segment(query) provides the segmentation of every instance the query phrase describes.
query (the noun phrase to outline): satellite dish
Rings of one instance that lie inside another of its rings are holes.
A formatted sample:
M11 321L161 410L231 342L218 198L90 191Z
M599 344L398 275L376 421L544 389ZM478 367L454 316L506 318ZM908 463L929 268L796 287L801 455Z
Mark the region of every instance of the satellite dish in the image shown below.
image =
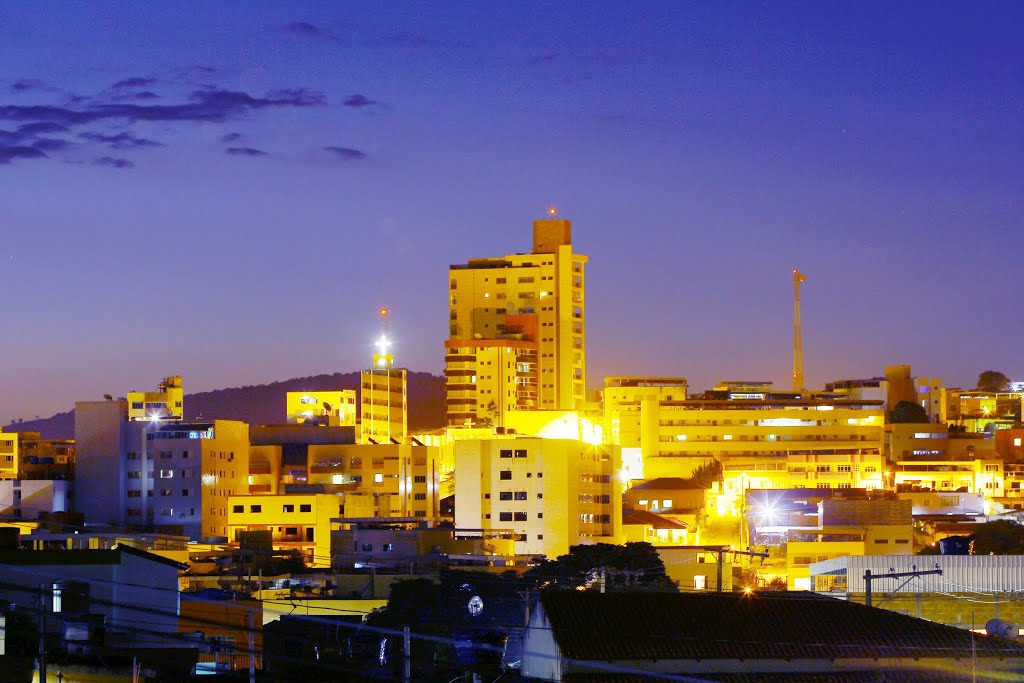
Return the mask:
M986 632L989 636L993 636L1005 638L1017 638L1019 630L1015 623L996 618L988 620L985 627Z
M470 615L470 616L477 617L482 613L484 605L483 601L479 596L474 595L470 599L467 605L467 609Z
M328 413L332 411L332 408L330 404L326 402L322 402L322 405L324 409Z
M103 396L105 400L109 401L113 400L113 399L112 395L108 394L104 394Z

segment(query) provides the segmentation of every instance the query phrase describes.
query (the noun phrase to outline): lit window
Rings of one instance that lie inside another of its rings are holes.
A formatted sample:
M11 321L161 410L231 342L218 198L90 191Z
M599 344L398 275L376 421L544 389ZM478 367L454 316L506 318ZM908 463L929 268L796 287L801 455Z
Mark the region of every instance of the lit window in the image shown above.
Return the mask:
M374 483L382 483L383 481L383 474L381 473L375 473L373 479Z
M706 575L694 575L694 588L697 590L706 590Z

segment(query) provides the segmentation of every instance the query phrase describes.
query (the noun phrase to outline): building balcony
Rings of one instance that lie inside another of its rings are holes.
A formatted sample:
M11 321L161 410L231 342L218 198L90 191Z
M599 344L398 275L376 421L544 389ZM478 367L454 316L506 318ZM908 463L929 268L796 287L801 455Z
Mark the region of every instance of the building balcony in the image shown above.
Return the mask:
M248 469L248 473L252 475L267 474L272 474L272 468L270 463L262 462L254 462L250 461Z

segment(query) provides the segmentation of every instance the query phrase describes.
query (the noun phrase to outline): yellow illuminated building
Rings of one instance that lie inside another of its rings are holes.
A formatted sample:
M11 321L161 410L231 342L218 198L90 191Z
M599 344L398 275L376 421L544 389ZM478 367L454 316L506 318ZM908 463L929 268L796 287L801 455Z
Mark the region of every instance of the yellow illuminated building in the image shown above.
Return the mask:
M834 499L822 501L819 505L819 523L817 528L790 532L786 548L788 588L792 590L812 590L810 564L848 555L913 555L912 503L908 500L859 499L851 500Z
M988 499L1004 497L1004 465L1001 459L921 460L900 460L895 462L893 466L895 485L901 490L930 490L938 492L952 492L962 490L967 493L983 494Z
M256 495L231 496L228 502L228 537L231 544L237 547L242 537L242 532L263 531L270 532L272 546L275 551L297 550L302 553L308 563L316 567L329 567L331 550L331 519L339 515L340 497L333 494L305 494Z
M552 218L533 223L533 248L529 254L513 254L495 258L472 259L466 264L449 267L449 338L446 345L446 372L449 384L448 424L459 425L481 421L502 425L505 410L529 408L573 410L583 407L585 392L586 349L585 268L588 257L572 252L571 221Z
M486 439L457 441L455 445L456 485L455 521L458 528L511 529L517 534L516 555L544 555L551 558L567 553L570 545L602 542L616 543L621 541L621 488L615 476L620 467L618 449L570 440L508 436Z
M408 400L407 396L408 376L406 370L394 368L394 355L390 352L391 342L388 325L389 311L386 307L379 310L381 320L381 335L376 343L377 351L373 356L372 368L361 372L359 424L359 442L365 444L403 443L406 439L407 431Z
M292 424L313 423L328 426L354 426L356 422L356 390L339 390L331 391L287 392L286 401L287 423Z
M150 420L156 418L163 420L182 420L184 416L183 409L183 388L181 376L168 376L161 381L156 392L142 392L132 391L127 393L128 415L130 421Z
M884 487L884 414L877 402L818 396L810 393L773 392L764 384L734 383L720 386L698 398L671 401L652 399L620 402L617 416L618 434L627 476L631 479L651 479L661 477L690 477L695 469L715 459L722 464L724 485L715 510L720 515L739 515L744 491L751 489L820 488L857 488L876 489Z
M353 444L339 428L334 435L331 428L304 428L300 426L265 426L254 429L249 470L249 492L254 495L327 493L339 497L334 514L353 517L408 517L430 519L437 518L441 476L450 466L443 466L440 447L420 444L411 440L402 444Z
M0 430L0 479L17 479L19 470L19 437L17 433L5 433Z

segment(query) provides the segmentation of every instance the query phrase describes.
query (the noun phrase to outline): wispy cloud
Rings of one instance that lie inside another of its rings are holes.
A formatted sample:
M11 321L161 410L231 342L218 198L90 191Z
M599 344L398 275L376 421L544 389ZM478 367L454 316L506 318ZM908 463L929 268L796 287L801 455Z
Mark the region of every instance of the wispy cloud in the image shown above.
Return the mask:
M136 165L131 161L124 158L119 158L104 156L93 160L93 165L102 166L120 169L125 169L132 168Z
M38 79L19 79L12 82L9 86L9 92L16 94L20 94L30 92L54 92L59 89L53 87Z
M221 142L226 143L236 142L242 138L241 133L235 132L231 132L224 135L220 138Z
M162 143L145 138L138 137L128 132L122 132L117 134L109 135L92 132L84 132L79 134L79 138L92 142L102 143L113 149L130 149L142 147L148 147L163 146Z
M378 101L371 99L360 93L356 93L347 97L343 102L344 106L358 109L366 107L370 107L381 104Z
M271 91L264 97L255 97L244 92L219 89L206 89L193 91L186 103L166 105L145 105L121 103L113 104L101 104L81 107L44 105L12 105L0 106L0 120L20 121L27 120L54 122L69 126L109 120L164 122L221 122L239 117L256 110L288 107L292 108L325 106L326 102L323 93L302 88L293 88Z
M33 147L27 146L6 146L0 145L0 165L6 165L15 159L47 158L47 155L42 151Z
M109 87L112 89L130 89L146 87L153 85L157 83L157 79L149 77L130 77L116 82Z
M285 32L294 35L312 38L328 39L333 40L337 37L333 32L305 21L298 21L290 23L284 28Z
M64 139L54 138L38 138L31 143L32 147L38 150L47 151L58 151L66 149L71 146L71 143Z
M355 161L362 160L367 158L367 154L361 150L338 146L327 146L322 149L335 157L343 161Z
M270 155L266 152L255 148L247 147L230 147L225 150L226 154L230 155L249 156L251 157L266 156Z

